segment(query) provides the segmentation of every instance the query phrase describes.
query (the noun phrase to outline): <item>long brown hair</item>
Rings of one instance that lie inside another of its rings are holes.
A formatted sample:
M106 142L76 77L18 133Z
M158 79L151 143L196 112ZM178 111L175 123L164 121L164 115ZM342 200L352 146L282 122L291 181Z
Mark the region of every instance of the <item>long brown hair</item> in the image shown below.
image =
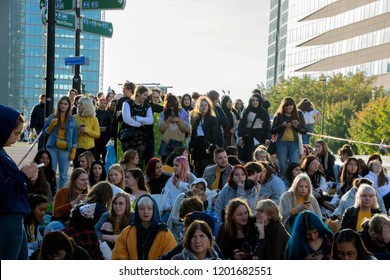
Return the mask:
M232 236L237 236L237 232L238 232L237 228L233 220L233 215L236 210L239 206L244 205L246 208L248 212L248 218L253 215L250 207L249 206L247 201L242 198L238 197L235 198L231 199L226 207L225 217L224 226L225 232L226 232Z
M294 99L293 99L290 97L285 97L281 102L276 112L275 113L278 117L284 114L284 108L289 106L293 106L293 110L291 113L293 119L299 120L299 116L298 112Z
M65 128L65 125L69 119L71 115L72 103L69 97L67 96L62 96L57 103L56 109L54 114L57 119L58 117L58 123L57 125L62 128ZM61 122L61 117L60 104L63 100L67 101L69 105L67 110L65 113L64 123Z
M197 100L194 106L194 109L190 112L191 119L196 119L201 118L200 109L200 105L202 101L204 101L208 103L209 109L205 116L205 118L207 118L211 116L216 116L214 106L212 102L208 97L204 96L200 96Z
M113 206L115 202L119 197L123 197L126 203L126 209L124 215L121 220L119 224L119 227L121 230L128 226L129 224L131 213L131 206L130 195L126 193L117 193L113 198L111 203L111 207L109 213L109 215L107 221L114 225L117 223L116 218L117 220L117 216L116 214Z
M69 188L68 197L68 201L72 201L76 198L78 194L75 189L76 189L76 181L82 173L89 175L88 174L83 168L75 168L72 172L71 177L70 179L67 187ZM82 192L83 194L87 194L89 190L89 187Z

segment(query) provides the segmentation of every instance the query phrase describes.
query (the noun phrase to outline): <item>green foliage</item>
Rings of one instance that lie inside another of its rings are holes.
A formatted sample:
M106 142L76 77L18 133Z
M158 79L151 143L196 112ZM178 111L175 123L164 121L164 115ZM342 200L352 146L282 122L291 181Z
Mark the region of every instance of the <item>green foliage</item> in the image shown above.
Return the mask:
M388 126L390 122L390 97L383 97L373 100L365 105L362 111L356 113L356 117L351 121L351 125L349 129L349 133L354 140L379 144L383 138L390 139L390 131L388 130ZM360 154L371 154L378 151L378 147L369 145L357 144L358 150Z
M297 103L304 98L310 99L317 109L322 113L322 104L325 99L325 120L324 131L326 135L342 138L350 139L348 132L351 124L351 120L355 119L354 113L361 111L372 99L376 99L384 97L384 89L375 85L375 77L368 77L362 72L345 76L341 74L337 74L331 77L327 77L323 76L319 79L315 79L307 75L301 78L293 77L283 81L267 91L266 95L271 104L269 111L272 115L277 109L281 101L288 96L292 97ZM345 142L333 140L327 140L328 144L332 151L338 150ZM316 125L315 132L321 134L321 122ZM380 135L384 134L385 126L377 128L383 132Z

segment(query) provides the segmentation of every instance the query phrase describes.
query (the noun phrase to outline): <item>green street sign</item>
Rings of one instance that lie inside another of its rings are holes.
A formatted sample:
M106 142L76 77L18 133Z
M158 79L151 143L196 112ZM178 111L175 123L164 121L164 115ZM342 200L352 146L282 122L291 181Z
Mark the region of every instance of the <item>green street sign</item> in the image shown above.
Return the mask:
M82 32L98 35L111 38L113 33L113 27L112 23L93 19L82 17L81 22L81 26L80 28Z
M76 6L76 0L56 0L56 10L74 10ZM40 0L39 2L40 10L45 7L47 7L47 0Z
M56 10L74 10L76 6L76 0L56 0Z
M56 11L56 26L68 29L76 30L76 16L58 11Z
M82 0L81 9L101 9L105 10L114 9L124 9L126 5L126 0Z
M76 29L76 16L58 11L56 11L56 27L57 27L74 30ZM48 24L47 23L47 8L45 7L44 6L41 10L41 20L44 25Z

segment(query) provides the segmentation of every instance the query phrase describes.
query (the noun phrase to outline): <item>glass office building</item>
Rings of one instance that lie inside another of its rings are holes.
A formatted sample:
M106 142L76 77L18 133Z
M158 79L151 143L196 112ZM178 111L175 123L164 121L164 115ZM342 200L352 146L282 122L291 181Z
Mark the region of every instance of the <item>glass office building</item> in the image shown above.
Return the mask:
M370 76L374 75L378 77L378 84L390 89L390 0L382 0L290 0L288 7L288 16L285 71L283 76L301 76L308 74L317 77L322 74L330 76L335 73L341 73L345 75L352 72L363 71Z
M288 13L288 0L271 0L269 33L268 44L267 67L267 74L266 87L268 88L273 86L278 83L280 79L284 77L285 61L286 55L287 31Z
M35 0L2 0L0 4L0 35L2 39L0 49L0 86L2 90L0 94L0 103L10 106L22 112L29 117L32 107L38 103L38 96L46 91L46 47L47 43L46 26L42 24L40 12L39 1ZM56 27L55 56L55 72L54 107L60 96L65 95L72 86L73 75L72 66L65 66L65 57L74 56L75 31ZM81 66L82 85L84 83L86 93L96 94L99 90L99 80L101 76L101 37L81 33L80 54L88 58L88 64ZM87 12L82 10L81 14L93 19L101 19L101 10ZM70 11L66 13L75 13Z

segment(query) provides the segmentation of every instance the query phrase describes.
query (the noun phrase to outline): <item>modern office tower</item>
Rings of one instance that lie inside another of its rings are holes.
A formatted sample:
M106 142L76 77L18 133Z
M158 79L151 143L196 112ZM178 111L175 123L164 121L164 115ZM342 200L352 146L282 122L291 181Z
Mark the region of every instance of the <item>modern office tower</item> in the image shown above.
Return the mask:
M271 0L269 33L268 42L267 76L266 85L267 88L271 87L278 83L284 76L285 63L286 51L287 29L288 17L288 0Z
M33 0L1 0L0 5L0 35L2 39L0 44L0 103L10 106L22 112L29 118L33 105L38 104L38 96L46 91L46 46L47 42L46 31L47 27L42 24L39 1ZM74 56L75 32L71 30L56 27L55 58L55 74L54 105L60 96L65 95L72 86L72 66L65 66L65 57ZM80 54L88 58L88 65L81 66L81 77L87 93L97 94L99 87L99 79L101 75L101 38L97 36L81 33L81 41ZM82 11L81 14L87 17L97 19L101 19L101 11ZM70 11L68 13L76 14Z
M322 74L329 76L338 73L346 74L362 71L371 76L378 76L378 84L390 89L390 0L289 0L289 13L286 52L286 60L285 77L292 76L301 76L308 74L318 78Z

